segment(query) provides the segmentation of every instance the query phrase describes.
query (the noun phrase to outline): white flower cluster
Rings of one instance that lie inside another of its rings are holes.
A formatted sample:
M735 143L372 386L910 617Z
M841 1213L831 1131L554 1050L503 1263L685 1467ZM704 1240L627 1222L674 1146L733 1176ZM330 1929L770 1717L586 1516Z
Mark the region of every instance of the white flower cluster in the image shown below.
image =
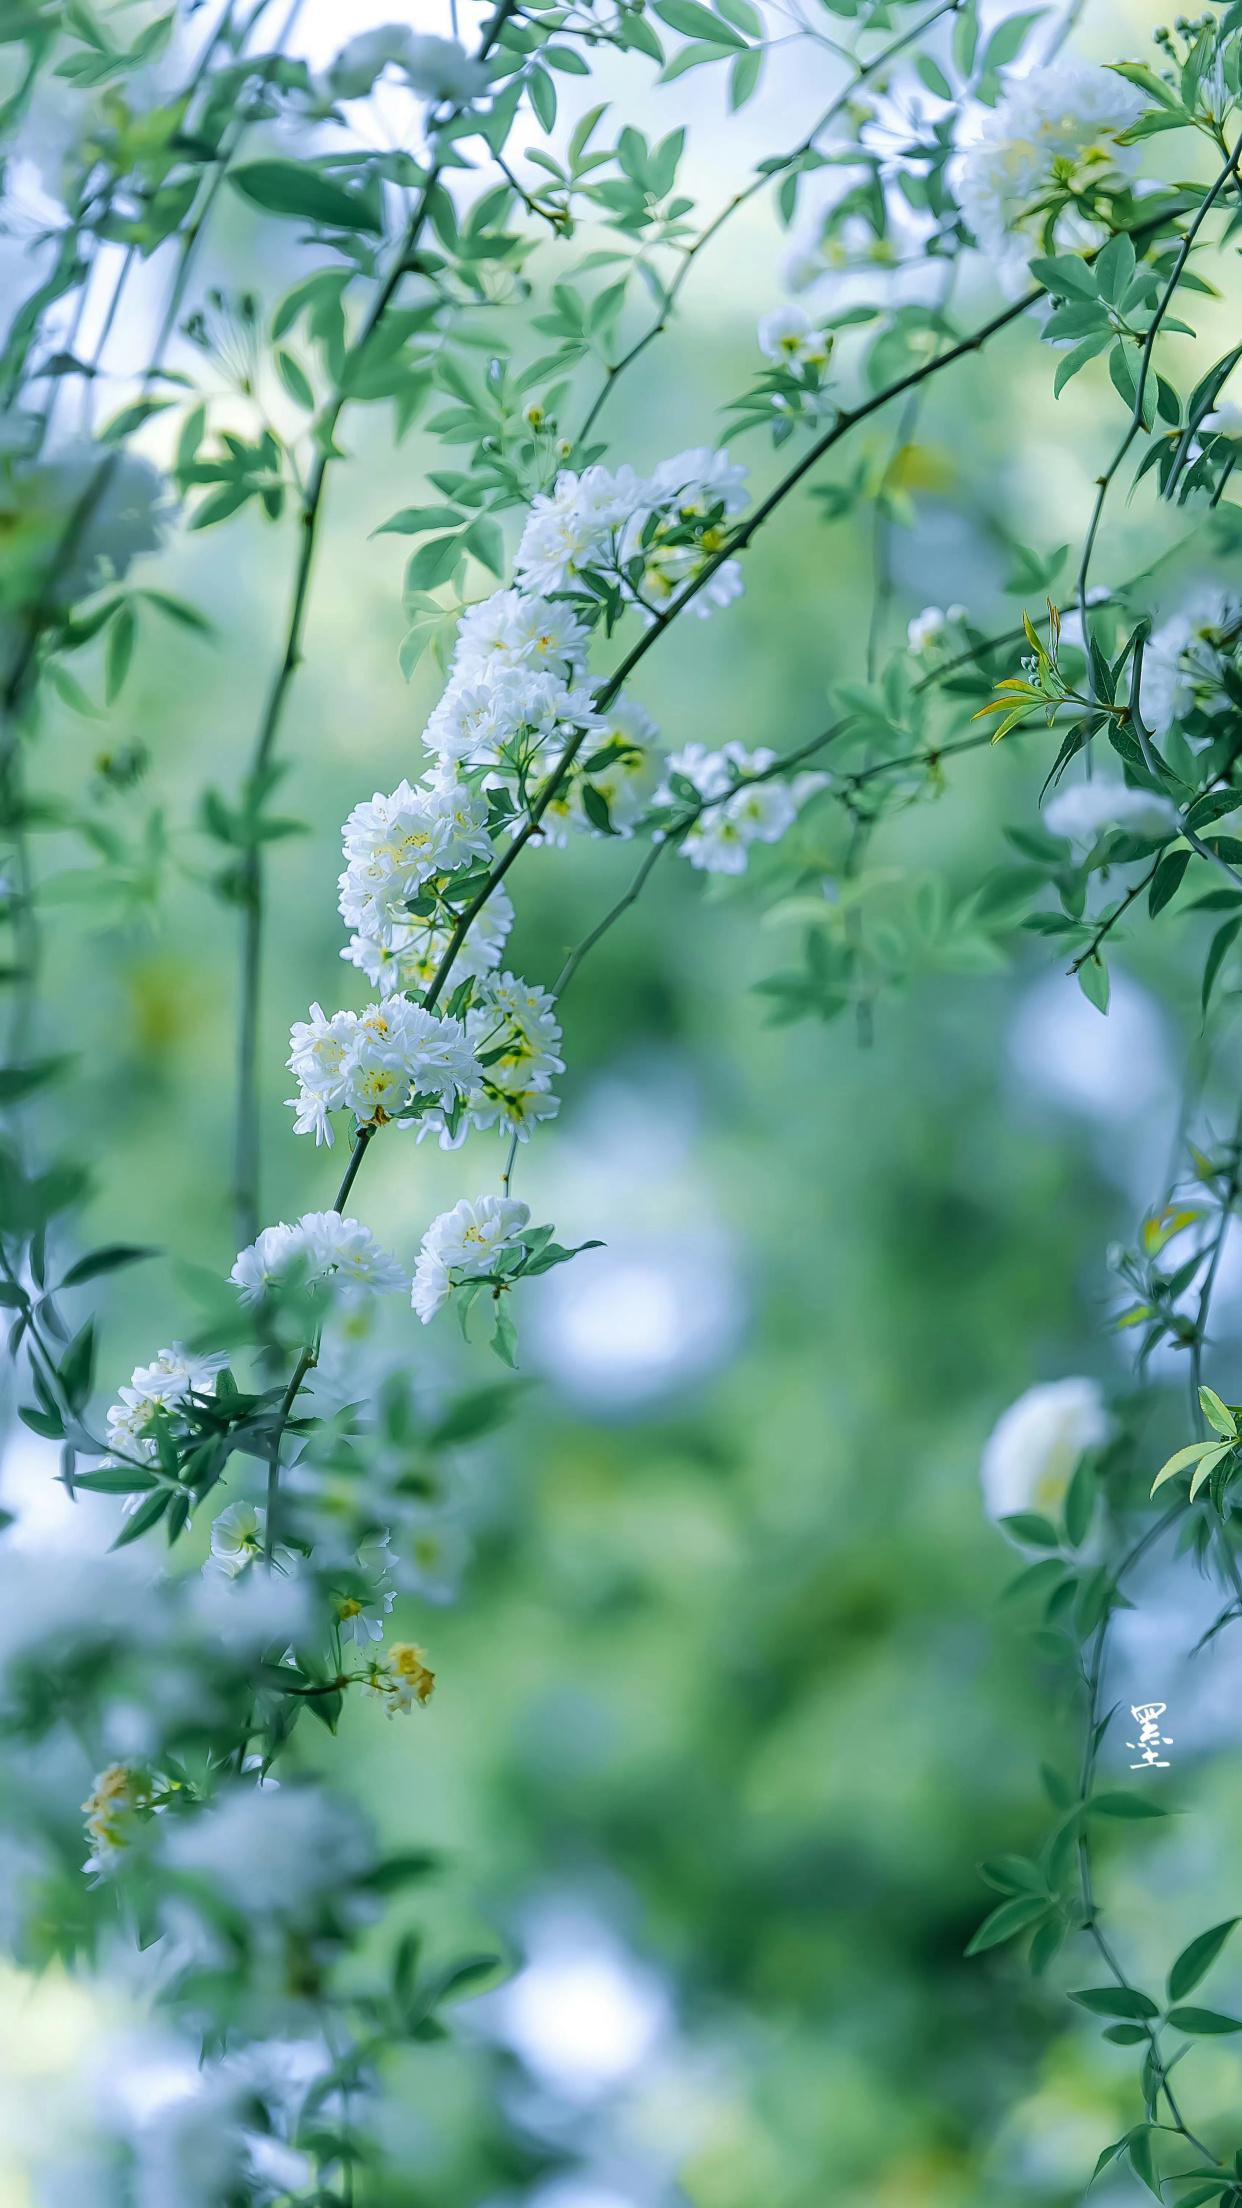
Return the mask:
M214 1395L217 1377L227 1360L222 1355L202 1356L191 1354L182 1343L176 1342L160 1352L151 1364L134 1368L129 1385L120 1388L118 1398L106 1414L106 1435L109 1448L117 1460L156 1462L159 1452L153 1429L161 1413L175 1423L177 1413L185 1408L192 1396Z
M308 1213L293 1225L281 1221L263 1230L255 1242L239 1253L230 1276L246 1303L258 1303L275 1284L295 1278L307 1283L329 1280L344 1290L384 1292L407 1288L408 1276L363 1224L332 1211Z
M1144 661L1142 702L1145 719L1156 735L1167 735L1173 724L1195 708L1214 714L1228 703L1223 686L1224 669L1233 663L1242 640L1242 597L1210 584L1192 593L1183 607L1153 632Z
M452 1288L467 1280L483 1278L492 1272L500 1255L520 1245L522 1232L530 1220L529 1206L514 1199L488 1194L473 1200L464 1199L435 1219L425 1234L415 1268L412 1295L412 1306L425 1325L444 1306Z
M1043 821L1050 833L1089 850L1101 834L1110 829L1121 829L1139 838L1167 834L1177 826L1177 807L1167 798L1111 780L1097 779L1066 785L1044 807Z
M703 806L681 840L680 849L693 867L709 873L740 874L746 870L749 845L776 842L787 832L802 805L826 784L822 774L808 773L788 778L761 779L775 764L777 755L767 747L749 751L735 741L714 752L695 742L668 758L668 779L656 793L656 803L675 807L684 801L670 778L677 777L693 786Z
M951 628L960 627L968 618L967 607L956 603L947 609L931 606L926 607L907 624L907 644L912 652L923 655L944 643Z
M1119 146L1118 137L1143 111L1144 97L1117 74L1103 68L1063 58L1010 82L1005 96L983 122L978 138L961 149L956 188L959 205L982 251L998 262L1012 262L1039 249L1044 217L1042 204L1052 190L1080 189L1117 172L1128 173L1135 164L1130 149ZM1090 242L1089 227L1061 218L1057 245L1070 247Z
M481 1073L460 1020L422 1009L400 994L392 994L358 1014L345 1009L328 1016L318 1004L311 1005L310 1020L293 1024L289 1065L299 1084L298 1096L287 1101L296 1113L295 1132L314 1133L317 1142L333 1142L332 1112L350 1110L362 1126L379 1124L412 1111L416 1098L430 1098L450 1109L455 1100L477 1082Z
M727 542L723 523L738 516L746 502L746 470L720 449L695 447L660 463L647 479L625 466L615 472L596 465L579 474L562 470L551 492L535 498L517 553L516 572L524 588L542 593L576 591L589 573L603 574L647 613L667 608ZM733 601L743 590L739 563L724 561L693 601L700 616ZM636 583L629 569L641 561Z
M465 1020L466 1037L480 1068L476 1079L466 1092L454 1133L443 1111L431 1109L424 1114L419 1134L438 1131L442 1148L458 1147L470 1130L485 1131L496 1126L504 1136L527 1140L535 1124L557 1115L560 1100L550 1092L551 1078L565 1069L558 1051L562 1033L551 994L507 971L480 983Z
M358 34L343 47L323 80L328 98L345 101L368 97L377 79L391 66L416 95L433 101L467 105L486 89L489 75L485 67L468 56L458 40L414 32L409 25L389 23Z

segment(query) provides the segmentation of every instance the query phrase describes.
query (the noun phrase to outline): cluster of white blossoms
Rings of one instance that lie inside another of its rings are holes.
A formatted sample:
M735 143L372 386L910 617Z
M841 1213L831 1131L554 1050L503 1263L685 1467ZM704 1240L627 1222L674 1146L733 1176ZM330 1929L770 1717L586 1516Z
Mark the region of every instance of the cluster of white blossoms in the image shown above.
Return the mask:
M415 787L405 780L387 797L377 791L371 800L354 807L343 828L343 847L347 867L340 877L339 909L345 925L382 941L388 928L408 922L408 907L427 883L441 884L474 861L490 858L486 801L451 773L432 776Z
M517 555L515 570L524 589L545 593L580 591L591 574L606 577L649 617L670 608L687 584L696 580L726 546L726 524L742 512L747 500L745 466L731 462L726 451L703 446L668 458L644 479L627 467L612 471L596 465L579 474L562 470L551 492L534 499ZM696 612L705 617L713 607L730 604L743 590L739 563L727 559L716 568L693 602Z
M154 1429L161 1415L173 1422L194 1396L209 1396L215 1393L217 1377L227 1361L222 1355L203 1356L193 1354L177 1341L159 1353L151 1364L134 1368L130 1383L119 1390L118 1399L106 1413L106 1439L114 1461L157 1462L159 1451Z
M391 994L359 1014L344 1009L329 1016L315 1003L309 1020L292 1026L289 1067L299 1082L299 1095L291 1100L297 1133L314 1133L317 1144L334 1142L331 1114L338 1109L353 1112L360 1125L377 1125L411 1112L417 1099L430 1099L448 1108L480 1079L480 1070L460 1020L419 1008L402 994Z
M517 1200L488 1193L473 1200L463 1199L434 1220L424 1236L415 1267L412 1294L413 1308L426 1325L445 1304L452 1289L465 1281L489 1276L501 1255L518 1247L530 1218L529 1206Z
M1229 703L1224 686L1225 671L1234 665L1242 640L1242 598L1216 585L1207 585L1193 592L1181 608L1154 631L1146 652L1143 673L1142 706L1146 722L1158 736L1167 735L1174 724L1196 708L1213 715Z
M247 1304L258 1303L274 1285L295 1279L305 1284L326 1281L343 1290L382 1292L402 1290L408 1286L408 1276L365 1226L334 1211L306 1213L293 1226L281 1221L263 1230L255 1242L239 1253L229 1276Z
M1049 202L1132 171L1136 158L1117 140L1144 110L1144 96L1111 70L1062 58L1009 81L1005 96L983 121L977 139L961 147L956 186L958 202L981 250L997 263L1010 265L1041 249ZM1055 249L1071 248L1094 242L1094 227L1074 211L1056 217Z
M968 619L968 609L959 603L944 609L930 605L909 621L907 628L907 645L912 652L923 655L944 643L951 629L960 627Z
M1117 829L1142 838L1166 835L1178 825L1177 807L1168 798L1109 779L1094 779L1064 786L1049 801L1043 812L1043 822L1048 831L1088 851L1107 830Z
M558 1114L560 1099L551 1092L551 1079L565 1069L558 1051L562 1033L551 994L510 972L484 978L465 1017L465 1031L479 1067L478 1077L465 1093L455 1123L441 1110L430 1108L423 1114L419 1134L438 1132L442 1149L459 1147L469 1131L498 1128L502 1135L526 1141L537 1124Z
M785 779L770 774L778 756L766 747L750 751L735 741L715 751L694 742L668 758L668 778L655 795L658 803L675 807L685 801L675 782L691 785L701 807L680 841L680 850L694 868L710 873L739 874L746 870L749 845L778 842L789 829L802 805L826 784L826 777L813 771Z
M1110 1437L1112 1422L1099 1383L1088 1377L1072 1377L1030 1388L1002 1414L985 1445L980 1469L987 1515L998 1522L1021 1512L1056 1517L1078 1464L1085 1451L1102 1446Z
M451 102L454 106L469 104L488 88L489 76L485 66L469 56L458 41L433 34L418 34L407 24L389 23L358 34L342 48L323 79L327 98L344 102L369 96L378 78L392 68L415 95L435 102Z

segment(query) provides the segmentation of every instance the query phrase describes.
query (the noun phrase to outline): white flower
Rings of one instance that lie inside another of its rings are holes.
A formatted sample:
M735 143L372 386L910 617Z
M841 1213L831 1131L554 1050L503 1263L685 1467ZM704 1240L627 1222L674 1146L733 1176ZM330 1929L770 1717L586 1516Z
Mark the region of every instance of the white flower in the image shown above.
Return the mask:
M1089 849L1100 834L1110 829L1122 829L1136 836L1155 836L1175 829L1179 818L1176 806L1167 798L1113 781L1095 779L1064 786L1049 800L1042 817L1049 832Z
M466 610L459 627L453 672L487 679L517 668L581 676L585 666L591 633L570 604L509 588Z
M214 1395L218 1376L228 1360L224 1355L194 1356L176 1341L149 1365L134 1368L129 1385L118 1390L118 1400L106 1413L106 1431L109 1448L122 1457L156 1461L159 1448L151 1429L158 1412L175 1413L193 1395Z
M1058 1512L1079 1460L1085 1451L1104 1444L1112 1428L1099 1383L1087 1378L1075 1377L1031 1388L1005 1411L991 1433L983 1453L981 1472L986 1512L994 1521L1025 1511L1051 1517Z
M656 468L651 479L652 504L669 508L681 519L701 518L708 512L722 506L726 518L733 518L747 505L747 470L744 464L731 462L725 450L704 447L693 448L664 460Z
M461 1199L452 1209L436 1217L425 1234L415 1269L412 1304L425 1325L439 1310L458 1281L486 1277L493 1272L499 1255L521 1244L521 1230L530 1222L529 1206L504 1196L484 1195L476 1199Z
M340 913L346 925L377 938L387 927L408 920L407 906L424 884L491 855L486 829L487 803L455 779L438 778L414 788L405 780L388 797L376 792L371 801L356 806L343 827L343 845L347 866L340 878Z
M266 1514L260 1507L244 1502L237 1502L225 1508L214 1520L211 1531L211 1553L204 1570L213 1571L228 1579L236 1578L250 1563L264 1554Z
M1179 611L1154 631L1144 660L1142 701L1145 718L1155 734L1164 735L1196 705L1211 713L1227 702L1222 689L1222 670L1242 639L1242 599L1215 585L1204 585L1190 597Z
M257 1923L293 1921L316 1914L323 1903L338 1903L371 1866L374 1855L365 1831L353 1810L312 1783L296 1781L279 1785L228 1785L206 1809L164 1823L163 1850L169 1868L209 1882Z
M333 1594L333 1608L342 1641L352 1640L360 1649L384 1638L384 1618L392 1611L396 1594L390 1550L390 1535L386 1532L361 1544L346 1585Z
M957 195L963 213L982 251L1000 261L1012 260L1016 250L1014 235L1054 184L1064 177L1081 186L1120 169L1124 174L1134 166L1132 153L1117 144L1118 135L1137 119L1144 106L1143 96L1111 71L1063 58L1010 82L1003 100L984 120L977 139L963 148L958 166ZM1023 245L1026 255L1037 249L1043 217L1039 215Z
M374 986L389 992L425 991L434 978L450 943L452 929L423 922L390 927L379 938L355 934L340 956L362 970ZM479 978L499 965L514 918L514 907L505 890L497 888L473 920L446 978L449 991L467 977Z
M412 91L430 100L466 106L488 87L487 68L469 57L457 40L415 33L407 24L380 25L349 40L327 73L326 86L329 98L347 101L367 96L384 70L393 65L407 81Z
M532 592L549 593L571 588L585 569L612 565L615 533L647 502L648 488L628 466L614 472L593 465L580 475L566 469L558 475L553 492L535 497L516 556L515 571L520 581Z
M259 1301L273 1283L285 1276L304 1254L304 1244L298 1227L279 1222L262 1230L254 1242L237 1255L229 1277L238 1288L244 1302L252 1304Z
M330 1278L350 1288L383 1292L408 1286L407 1277L395 1260L378 1244L370 1229L333 1211L304 1214L294 1227L283 1224L264 1230L256 1242L237 1256L231 1276L247 1302L257 1302L271 1284L297 1270L307 1282Z
M315 1132L317 1141L333 1141L330 1113L341 1108L354 1112L360 1124L378 1124L412 1109L416 1098L433 1097L447 1107L478 1078L479 1070L460 1021L413 1005L407 998L394 993L360 1013L338 1012L329 1019L318 1005L312 1005L310 1021L292 1027L289 1065L299 1082L299 1097L288 1100L296 1113L295 1128L298 1133Z
M931 646L941 642L950 627L966 619L966 608L955 604L946 610L933 606L927 607L909 622L907 630L908 647L912 652L925 653Z
M605 802L613 832L627 836L648 802L654 779L659 729L645 709L634 701L622 698L607 709L589 755L597 764L574 776L564 809L575 826L593 832L599 832L586 809L583 792L588 783Z
M746 779L766 774L778 756L765 746L750 752L734 741L715 753L693 743L668 759L668 771L693 784L705 805L681 839L681 851L694 868L710 873L739 874L746 870L750 844L778 842L794 821L801 806L824 785L824 777L815 773L753 782ZM682 802L669 780L656 793L656 803L676 806Z
M823 367L830 351L827 339L803 309L792 304L775 309L760 320L757 333L759 349L766 358L783 365Z
M589 689L567 685L555 672L517 666L495 672L464 672L451 680L424 731L424 742L446 766L484 766L496 770L487 781L527 775L545 745L559 752L569 734L598 727Z
M1242 438L1242 402L1219 398L1216 406L1202 417L1198 426L1201 433L1220 435L1232 438Z

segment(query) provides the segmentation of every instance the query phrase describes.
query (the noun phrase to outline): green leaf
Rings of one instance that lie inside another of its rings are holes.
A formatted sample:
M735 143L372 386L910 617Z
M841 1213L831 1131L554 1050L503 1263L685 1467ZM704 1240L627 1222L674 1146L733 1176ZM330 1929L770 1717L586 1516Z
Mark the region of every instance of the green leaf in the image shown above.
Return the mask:
M1092 1797L1086 1806L1090 1813L1131 1820L1151 1819L1165 1816L1168 1812L1148 1797L1116 1791L1107 1791Z
M1195 1987L1206 1974L1240 1919L1234 1918L1223 1922L1198 1936L1183 1949L1171 1967L1168 1977L1168 1994L1171 2002L1178 2001Z
M1019 1896L1004 1902L994 1909L978 1928L964 1951L966 1956L973 1956L1017 1936L1045 1916L1050 1905L1048 1898L1031 1894Z
M526 80L526 86L534 112L544 131L550 133L555 125L557 113L557 95L553 80L542 70L536 67L531 70Z
M1036 1513L1015 1513L1006 1516L999 1521L1002 1527L1016 1539L1031 1546L1046 1548L1056 1548L1060 1546L1060 1536L1055 1526L1047 1519Z
M1225 921L1214 934L1205 963L1201 994L1201 1009L1206 1012L1212 992L1225 958L1235 939L1242 924L1242 914Z
M275 356L278 372L285 387L289 394L299 406L308 411L314 411L315 394L308 377L294 355L285 348L277 347Z
M1152 1998L1136 1988L1115 1986L1074 1991L1070 1996L1074 2001L1095 2014L1132 2020L1152 2019L1159 2015L1159 2006Z
M406 567L404 583L406 591L431 589L450 579L461 555L461 540L456 534L430 539L413 554Z
M985 76L1004 67L1017 57L1031 28L1041 20L1046 10L1035 10L1007 16L992 34L984 50L979 67L979 74Z
M63 1276L60 1285L62 1289L76 1286L102 1274L159 1254L154 1248L135 1245L116 1244L104 1246L76 1261Z
M172 1499L171 1489L162 1488L153 1495L127 1520L112 1544L114 1550L129 1545L140 1538L162 1518Z
M1077 976L1081 991L1090 1003L1103 1015L1107 1015L1110 992L1110 981L1107 967L1097 953L1093 953L1078 969Z
M305 163L275 159L259 159L228 170L228 182L246 198L265 211L332 227L381 235L383 226L369 205L321 171Z
M517 1338L515 1325L508 1304L507 1296L501 1294L495 1304L493 1332L491 1338L491 1345L496 1354L510 1367L516 1367Z
M127 605L120 610L111 623L108 630L105 661L105 698L110 705L118 696L123 686L132 658L136 634L136 618L132 608Z
M409 507L398 511L371 533L372 538L387 534L411 535L431 530L460 527L464 517L456 508L446 505L431 505L422 507Z
M1242 2021L1212 2010L1191 2006L1179 2007L1168 2010L1168 2023L1176 2029L1192 2035L1222 2035L1242 2031Z
M747 41L718 15L697 0L656 0L654 12L670 28L690 38L707 40L739 50L746 48Z
M23 1065L0 1067L0 1104L9 1104L17 1101L49 1082L68 1062L64 1057L51 1057Z
M1204 1415L1210 1425L1224 1438L1232 1442L1238 1438L1238 1427L1234 1415L1214 1390L1206 1386L1201 1386L1198 1391L1198 1399Z
M1179 1472L1196 1463L1210 1452L1214 1453L1216 1445L1210 1442L1197 1442L1184 1446L1169 1457L1161 1467L1152 1486L1150 1493L1154 1495L1158 1488Z

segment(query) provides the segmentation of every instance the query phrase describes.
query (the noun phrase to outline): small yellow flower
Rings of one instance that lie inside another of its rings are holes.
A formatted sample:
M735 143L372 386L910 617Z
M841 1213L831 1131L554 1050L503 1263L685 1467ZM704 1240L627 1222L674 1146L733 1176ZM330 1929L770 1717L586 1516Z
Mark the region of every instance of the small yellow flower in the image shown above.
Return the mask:
M410 1711L414 1705L425 1706L434 1690L435 1674L427 1665L425 1651L415 1643L395 1642L383 1657L374 1661L368 1676L368 1685L385 1701L389 1716Z

